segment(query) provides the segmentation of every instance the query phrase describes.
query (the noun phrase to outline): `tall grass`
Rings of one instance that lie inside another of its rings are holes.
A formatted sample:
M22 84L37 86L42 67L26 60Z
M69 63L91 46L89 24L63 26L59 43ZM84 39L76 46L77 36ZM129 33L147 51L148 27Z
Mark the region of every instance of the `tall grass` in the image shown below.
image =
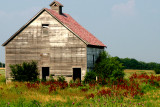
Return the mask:
M5 75L5 69L0 69L0 83L5 83L6 82Z
M132 74L132 78L125 80L127 84L118 84L120 85L114 84L109 84L102 86L98 84L85 84L85 85L77 83L67 84L69 85L65 88L57 88L56 90L49 93L50 85L45 85L50 83L44 83L42 84L40 83L39 82L37 86L34 86L38 83L29 83L30 84L35 84L30 86L29 88L26 82L14 82L7 84L5 84L4 79L5 81L4 72L3 73L4 74L0 76L0 107L56 107L54 106L60 107L58 106L65 107L126 107L130 106L139 107L159 107L160 105L160 87L156 83L160 84L158 77L153 75L143 75L137 74L137 76ZM142 96L138 94L138 95L133 97L128 94L128 96L123 95L123 94L126 90L129 94L131 90L129 88L131 87L130 82L130 79L133 79L136 84L139 84L140 92L144 93ZM107 88L111 90L111 94L110 95L110 91L106 92ZM87 95L94 95L94 98L93 96L88 98ZM2 72L0 72L0 74L2 74Z

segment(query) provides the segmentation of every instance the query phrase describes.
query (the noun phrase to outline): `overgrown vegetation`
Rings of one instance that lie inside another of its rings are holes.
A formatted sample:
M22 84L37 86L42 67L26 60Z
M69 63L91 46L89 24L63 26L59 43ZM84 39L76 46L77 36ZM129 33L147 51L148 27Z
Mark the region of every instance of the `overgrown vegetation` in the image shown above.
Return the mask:
M89 83L95 81L96 79L96 72L90 70L90 71L86 73L84 80L85 83Z
M5 107L39 107L61 106L70 107L98 107L96 106L105 107L111 107L109 106L116 107L124 107L132 105L132 106L139 107L156 107L160 106L160 88L158 84L160 84L160 76L144 74L144 73L140 74L134 73L134 74L130 76L127 80L123 80L119 81L116 85L111 83L110 81L106 81L108 85L100 85L99 82L93 82L86 84L82 84L79 82L69 82L71 83L61 82L56 80L52 81L40 82L12 82L11 84L7 84L7 85L3 82L1 80L4 76L5 75L0 75L0 97L1 101L0 102L0 106ZM3 73L0 72L0 74L5 74Z
M116 58L112 57L106 52L102 52L95 65L95 68L91 71L87 72L85 78L85 82L77 81L70 81L70 83L66 82L63 76L58 77L57 80L53 79L51 76L49 81L41 81L29 82L29 80L25 81L20 79L21 82L13 82L6 85L4 79L5 79L4 75L4 71L0 71L0 106L13 107L48 107L52 106L77 107L117 107L125 107L130 106L141 107L145 106L146 107L160 107L160 76L152 73L147 73L147 71L138 71L133 73L125 79L123 77L128 74L123 72L123 67L121 63ZM23 69L26 67L37 68L35 61L30 63L25 63L17 65L12 65L13 71L22 72L21 75L27 72ZM95 81L96 76L98 77L98 81ZM24 77L27 78L29 77Z
M123 79L124 75L123 67L121 63L115 58L110 56L107 52L103 51L104 52L101 52L98 58L94 67L93 71L88 72L85 77L85 82L90 82L96 79L94 78L97 76L99 81L104 81L104 83L106 79L111 81L115 81Z
M63 76L59 76L57 80L60 82L66 82L65 77Z
M33 61L31 62L24 62L21 64L10 65L11 70L11 72L12 70L11 75L14 81L24 81L22 82L27 81L36 81L38 78L39 73L38 72L37 62Z

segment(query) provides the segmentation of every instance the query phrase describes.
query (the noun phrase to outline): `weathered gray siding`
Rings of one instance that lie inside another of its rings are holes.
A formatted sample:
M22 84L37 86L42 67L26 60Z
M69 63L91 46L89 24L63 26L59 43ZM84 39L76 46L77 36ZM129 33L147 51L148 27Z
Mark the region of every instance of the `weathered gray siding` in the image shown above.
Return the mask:
M100 48L96 47L98 48L94 47L87 47L87 71L92 70L96 61L99 56L100 52L104 51L104 48Z
M43 67L50 67L50 72L51 74L60 75L72 75L73 73L72 68L76 67L81 68L82 72L82 79L85 74L87 69L87 56L86 56L89 51L86 53L87 49L85 43L83 42L72 33L49 14L48 13L44 11L42 14L29 25L11 41L7 44L5 48L6 50L6 78L10 78L10 70L9 65L12 64L17 64L21 63L25 61L31 61L33 60L38 61L38 66L41 76L42 68ZM49 26L48 31L44 30L43 31L42 24L49 24Z

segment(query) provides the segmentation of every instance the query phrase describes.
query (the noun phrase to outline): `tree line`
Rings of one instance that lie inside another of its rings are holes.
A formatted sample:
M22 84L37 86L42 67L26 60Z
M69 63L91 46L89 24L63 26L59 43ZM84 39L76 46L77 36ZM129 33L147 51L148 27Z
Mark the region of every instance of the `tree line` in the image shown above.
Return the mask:
M153 70L157 68L160 68L160 64L155 62L146 63L146 62L135 60L137 59L131 58L120 58L116 56L117 57L113 57L115 58L121 63L123 64L125 70L126 69L133 69L148 70Z
M5 64L0 62L0 67L5 67Z

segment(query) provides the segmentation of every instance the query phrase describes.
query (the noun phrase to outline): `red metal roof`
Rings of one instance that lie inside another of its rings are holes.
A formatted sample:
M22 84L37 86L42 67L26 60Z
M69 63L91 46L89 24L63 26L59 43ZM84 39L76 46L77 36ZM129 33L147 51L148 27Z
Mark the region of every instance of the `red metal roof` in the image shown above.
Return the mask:
M61 15L55 11L50 9L45 8L49 13L55 17L61 22L65 25L77 35L84 41L89 45L101 46L106 47L106 45L105 45L93 35L89 32L77 22L68 14L63 13L63 15Z

